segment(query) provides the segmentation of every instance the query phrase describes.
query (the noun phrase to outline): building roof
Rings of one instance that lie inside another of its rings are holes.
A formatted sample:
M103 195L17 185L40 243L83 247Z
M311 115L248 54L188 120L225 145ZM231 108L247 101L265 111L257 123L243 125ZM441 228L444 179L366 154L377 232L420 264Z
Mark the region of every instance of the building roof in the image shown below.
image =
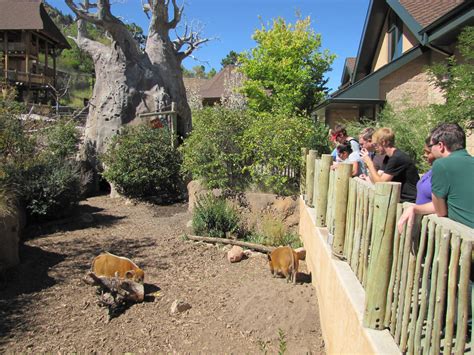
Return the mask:
M236 67L232 65L229 65L225 67L211 79L209 81L207 85L202 88L201 94L203 99L220 98L224 95L225 91L225 84L228 79L236 69Z
M70 47L66 39L48 15L41 0L0 0L0 30L37 30L49 38L61 48L70 48Z
M206 87L210 79L204 78L192 78L184 77L183 79L185 87L188 92L193 91L191 92L195 92L200 95L203 88Z
M433 1L407 0L400 0L401 5L407 10L410 14L423 28L427 26L446 14L455 8L459 5L465 2L465 0L439 0Z

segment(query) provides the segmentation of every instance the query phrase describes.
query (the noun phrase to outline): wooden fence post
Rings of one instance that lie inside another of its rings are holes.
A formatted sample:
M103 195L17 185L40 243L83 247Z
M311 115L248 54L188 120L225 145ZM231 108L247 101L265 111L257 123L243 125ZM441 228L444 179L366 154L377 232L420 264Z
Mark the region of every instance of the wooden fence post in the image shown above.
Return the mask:
M321 161L320 159L315 159L314 179L313 180L313 194L312 203L313 207L316 207L316 202L318 197L319 189L318 191L319 182L321 171L320 169Z
M309 149L307 148L301 148L301 161L300 180L300 194L303 195L303 199L304 198L306 186L306 162L307 158L306 158L309 151Z
M336 170L335 193L335 204L334 209L335 215L334 222L335 226L334 235L334 239L332 249L335 254L342 255L344 250L344 242L347 208L349 184L352 173L352 164L339 163Z
M314 203L316 210L316 227L322 227L326 225L326 219L327 205L329 185L329 177L330 167L333 161L331 154L323 154L321 157L319 169L320 171L319 175L317 199Z
M313 207L313 200L314 180L315 160L317 156L317 151L314 150L310 150L308 156L307 155L306 184L306 202L309 207Z
M374 208L374 216L372 234L372 245L370 261L367 280L366 299L365 311L363 320L364 326L374 329L382 329L384 322L388 287L389 289L390 273L392 265L393 242L396 220L397 206L399 199L401 187L400 183L377 183L375 187Z

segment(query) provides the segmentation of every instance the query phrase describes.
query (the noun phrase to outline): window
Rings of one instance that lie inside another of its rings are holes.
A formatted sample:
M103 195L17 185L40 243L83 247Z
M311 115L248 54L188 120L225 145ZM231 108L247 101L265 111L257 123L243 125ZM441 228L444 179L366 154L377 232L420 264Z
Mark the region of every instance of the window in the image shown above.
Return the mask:
M388 60L389 62L401 56L403 51L403 26L401 21L398 16L394 12L390 12L389 16L388 29Z

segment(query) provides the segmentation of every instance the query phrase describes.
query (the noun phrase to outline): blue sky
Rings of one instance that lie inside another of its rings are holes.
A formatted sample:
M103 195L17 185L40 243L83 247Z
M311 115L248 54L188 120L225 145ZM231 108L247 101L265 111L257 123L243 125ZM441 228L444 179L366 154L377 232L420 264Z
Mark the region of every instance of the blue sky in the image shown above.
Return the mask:
M191 68L196 65L205 65L207 72L212 68L220 70L220 61L232 50L239 52L255 48L255 43L251 38L254 31L274 18L281 17L293 24L296 20L296 11L300 12L302 17L310 16L314 30L322 35L322 49L328 49L338 56L333 64L333 70L326 75L329 79L328 87L335 91L340 83L345 57L356 56L368 6L370 0L186 0L183 21L201 26L203 37L215 38L193 53L197 60L188 58L183 63L186 68ZM147 32L148 21L141 9L140 0L112 0L113 5L112 10L115 15L120 17L126 22L134 22L138 24ZM66 13L70 13L63 0L48 0L49 3ZM179 5L183 2L178 0Z

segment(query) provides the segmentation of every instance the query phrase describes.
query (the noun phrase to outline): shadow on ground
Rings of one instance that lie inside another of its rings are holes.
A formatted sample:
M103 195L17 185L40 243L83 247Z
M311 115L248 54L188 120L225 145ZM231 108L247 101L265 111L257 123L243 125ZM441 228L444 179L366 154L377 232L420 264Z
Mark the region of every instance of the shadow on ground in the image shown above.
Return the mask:
M4 278L0 284L0 341L8 335L12 329L20 329L27 331L30 325L27 320L30 317L23 317L24 313L28 312L29 306L37 292L55 285L57 281L48 275L48 271L66 258L64 254L46 251L38 247L22 245L20 251L21 264L20 265L5 272Z
M76 230L80 230L92 227L99 228L112 225L127 217L125 216L121 216L102 214L103 209L87 205L79 205L71 217L40 223L32 224L26 227L22 237L23 240L28 240L38 238L47 234L62 232L71 232Z

